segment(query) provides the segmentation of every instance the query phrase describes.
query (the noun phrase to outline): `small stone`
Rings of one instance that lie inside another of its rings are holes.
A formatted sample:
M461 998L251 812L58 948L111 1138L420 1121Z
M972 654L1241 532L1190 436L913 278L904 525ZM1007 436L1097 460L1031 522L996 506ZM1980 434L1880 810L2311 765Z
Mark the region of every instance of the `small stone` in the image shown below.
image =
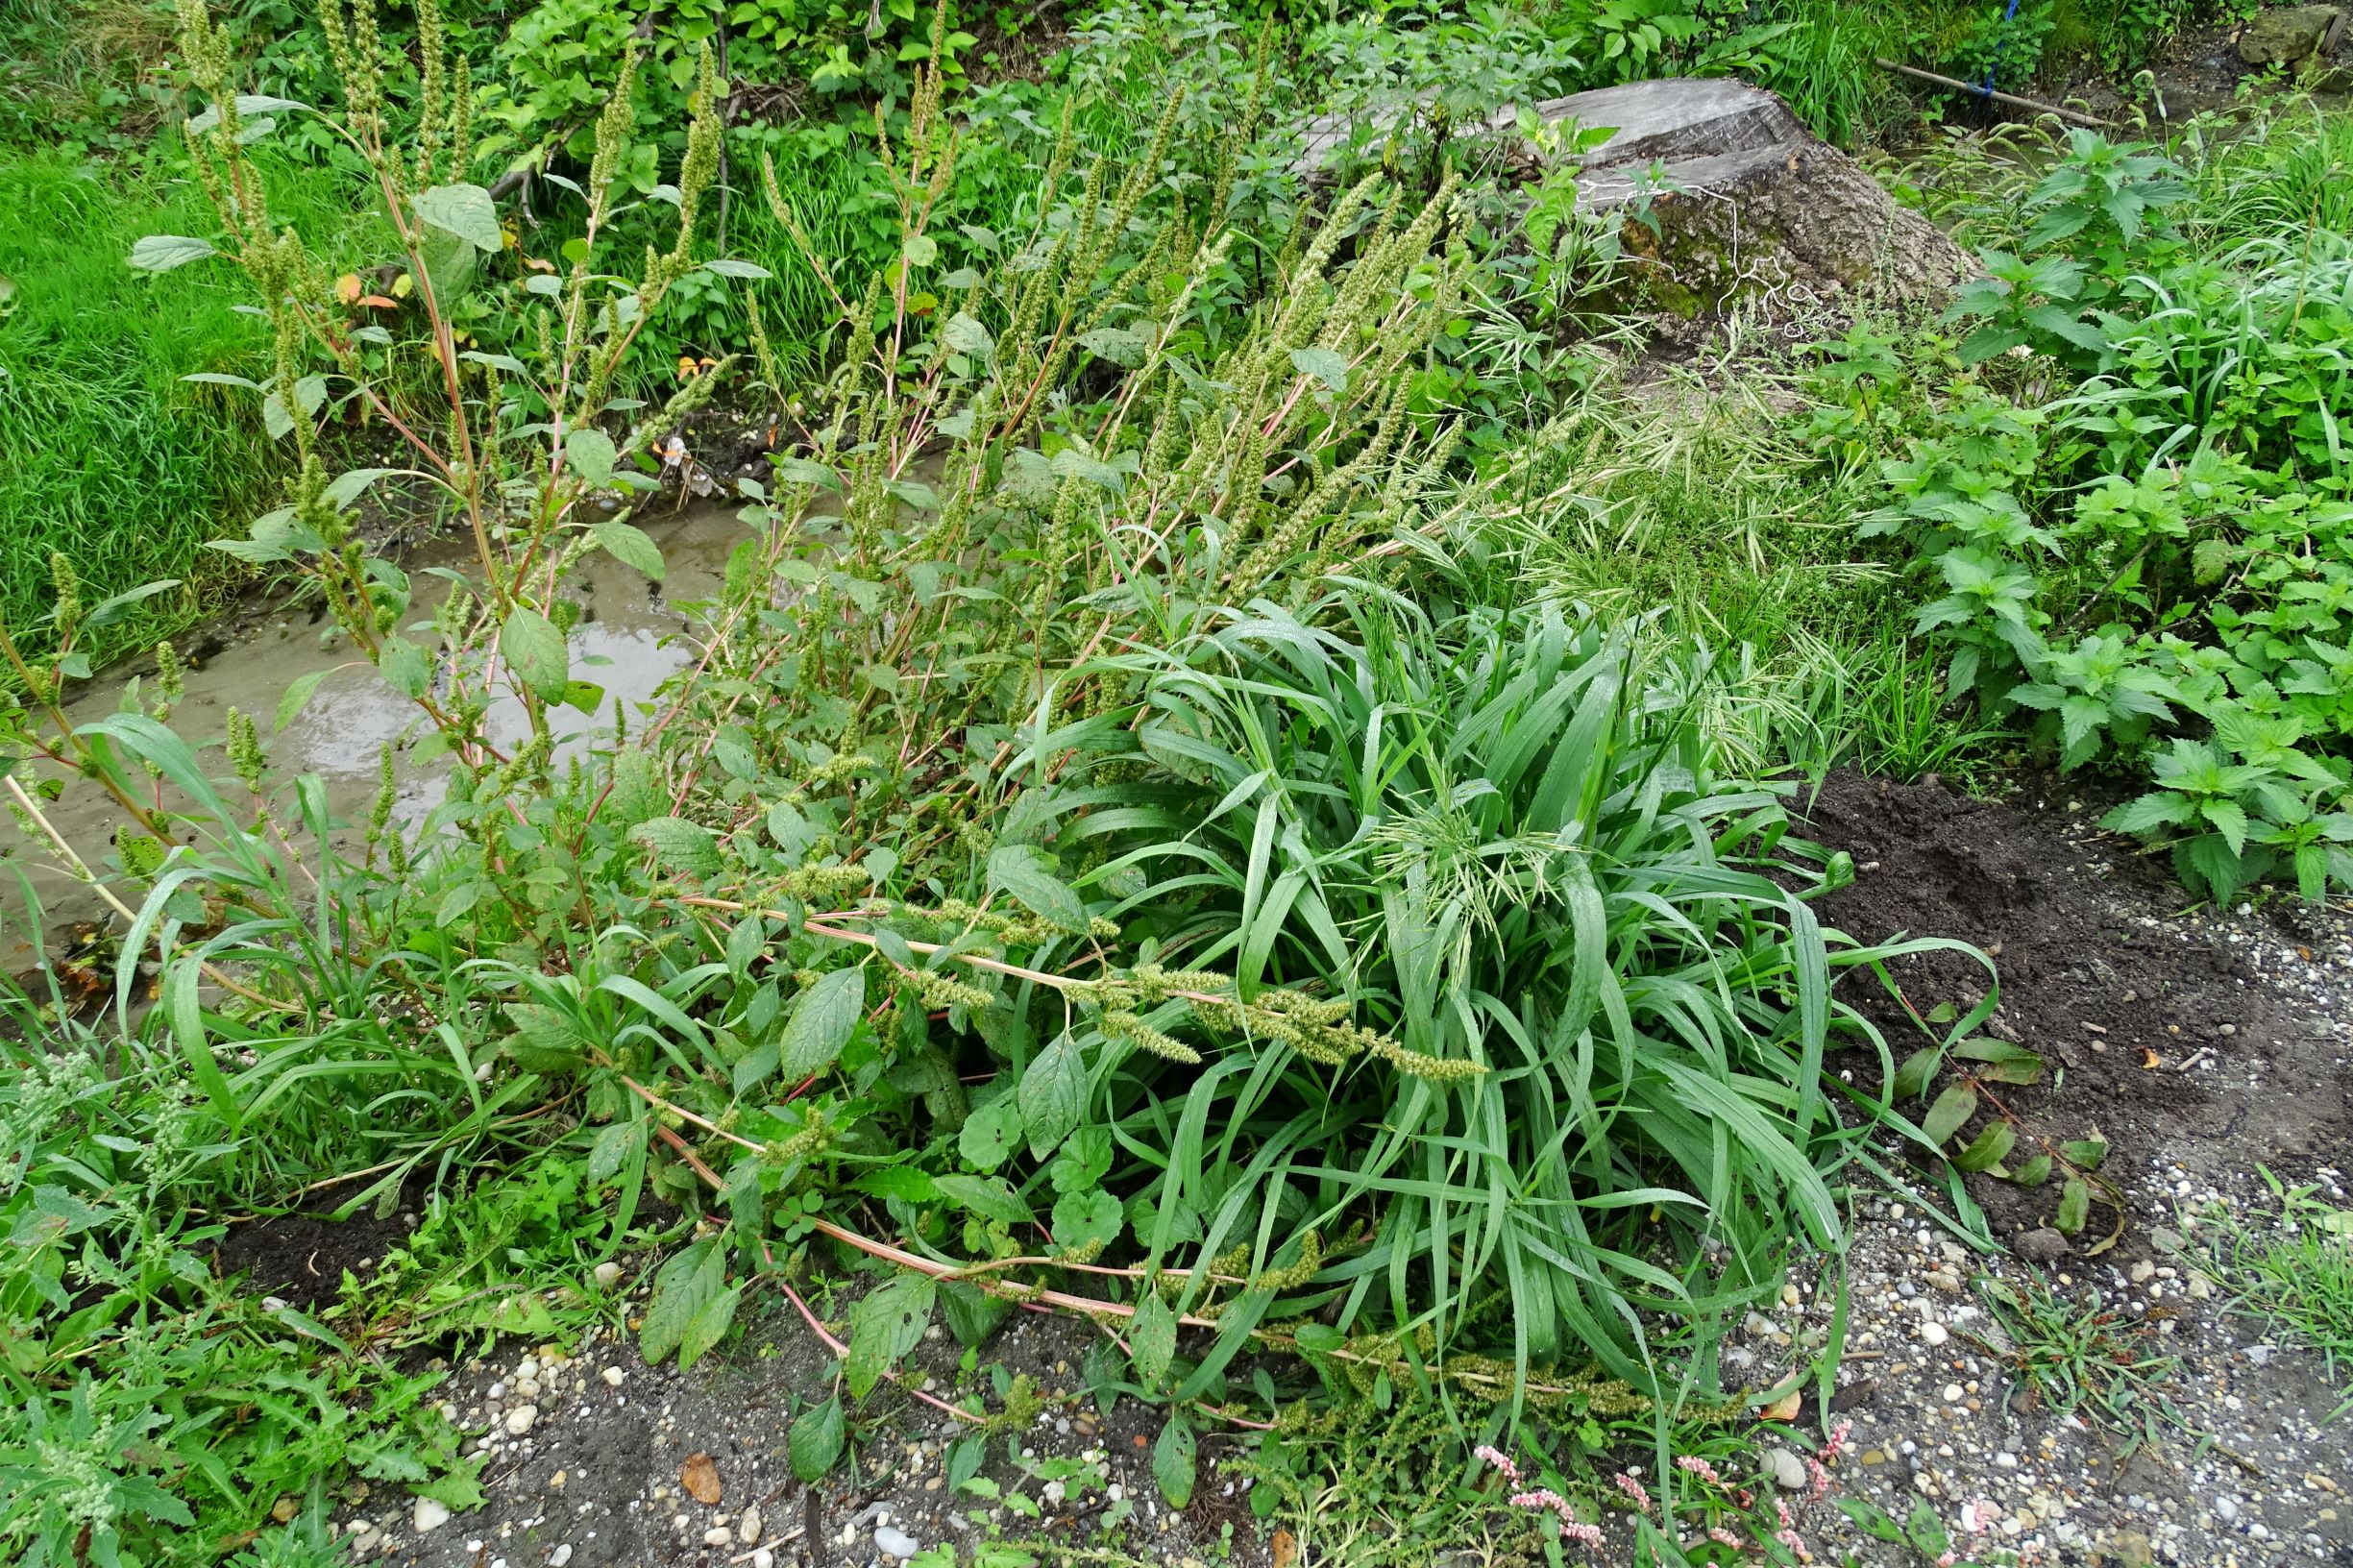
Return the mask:
M550 1568L564 1568L572 1557L574 1550L570 1543L558 1544L551 1556L549 1561Z
M2132 1265L2129 1276L2133 1284L2145 1284L2155 1277L2156 1267L2152 1261L2143 1260Z
M619 1263L608 1260L598 1264L593 1272L595 1282L601 1290L610 1292L619 1281L622 1271Z
M1798 1286L1794 1282L1785 1283L1780 1292L1780 1299L1785 1307L1794 1308L1799 1307L1802 1297Z
M2055 1262L2072 1255L2071 1245L2061 1232L2049 1227L2042 1227L2022 1233L2011 1242L2012 1252L2026 1262L2047 1264Z
M1965 1396L1965 1391L1959 1384L1948 1384L1943 1390L1943 1398L1946 1404L1959 1404Z
M705 1531L702 1537L705 1546L723 1547L732 1543L733 1537L730 1530L723 1526L715 1526Z
M521 1436L529 1432L536 1420L538 1412L535 1405L522 1404L508 1411L503 1422L504 1429L509 1435Z
M915 1556L920 1550L920 1543L903 1531L888 1526L881 1526L873 1531L873 1541L877 1550L887 1556L903 1560Z
M271 1509L271 1517L275 1522L282 1524L290 1522L299 1510L299 1502L290 1495L284 1495L276 1500Z
M1919 1336L1923 1343L1931 1347L1943 1346L1949 1337L1948 1330L1940 1323L1931 1320L1924 1323L1919 1332Z
M1798 1457L1784 1448L1776 1447L1767 1450L1763 1456L1764 1466L1777 1485L1785 1491L1800 1491L1807 1485L1808 1479L1802 1463Z
M417 1498L412 1507L412 1527L418 1533L423 1534L437 1529L448 1521L451 1515L446 1506L431 1498Z
M569 1479L567 1470L558 1470L551 1475L548 1483L551 1490L562 1491Z
M755 1505L747 1508L738 1521L737 1531L739 1542L748 1546L756 1543L760 1537L762 1527L762 1517L759 1507Z
M753 1568L773 1568L774 1555L770 1549L760 1548L753 1553L750 1560Z
M609 1386L618 1388L623 1385L625 1376L624 1369L618 1366L606 1366L600 1374L602 1381Z

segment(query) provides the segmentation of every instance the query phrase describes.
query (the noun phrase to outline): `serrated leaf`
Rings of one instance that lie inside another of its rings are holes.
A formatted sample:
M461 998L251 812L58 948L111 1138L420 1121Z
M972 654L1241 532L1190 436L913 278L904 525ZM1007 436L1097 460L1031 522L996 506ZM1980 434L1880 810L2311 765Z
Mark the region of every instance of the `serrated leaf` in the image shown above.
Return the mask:
M1348 361L1334 350L1316 347L1293 350L1288 357L1300 374L1315 379L1335 393L1345 391L1348 378Z
M1931 1145L1941 1148L1973 1115L1977 1107L1977 1096L1967 1085L1955 1084L1948 1088L1931 1106L1921 1124L1924 1134Z
M853 1396L862 1400L894 1366L919 1343L931 1316L937 1289L936 1282L925 1275L902 1274L870 1292L860 1302L853 1317L852 1335L845 1365L846 1383Z
M1022 1115L1014 1095L1003 1095L970 1114L960 1133L958 1147L964 1159L983 1173L994 1171L1019 1148L1023 1127Z
M509 1003L503 1009L515 1031L505 1043L505 1052L527 1071L550 1073L577 1069L583 1059L583 1042L567 1016L553 1008L532 1003Z
M432 187L413 197L413 206L419 217L430 225L468 242L482 252L494 254L502 250L504 242L494 201L488 189L468 183Z
M510 610L499 635L500 654L517 679L545 701L562 701L570 686L569 648L562 633L542 613L520 603Z
M397 636L388 636L383 641L378 664L379 671L393 689L413 700L425 695L431 683L431 663L425 649L415 644Z
M742 1292L741 1282L721 1290L695 1311L681 1335L678 1351L678 1365L680 1372L688 1369L722 1339L729 1327Z
M1172 1410L1154 1447L1153 1473L1163 1498L1170 1508L1181 1511L1189 1506L1196 1482L1196 1440L1181 1410Z
M810 1407L793 1421L788 1437L789 1462L796 1476L804 1483L815 1484L834 1466L843 1450L846 1432L846 1415L838 1394L821 1405Z
M208 240L187 236L159 234L144 236L135 242L130 254L128 264L135 270L159 273L219 254Z
M986 1218L1009 1226L1029 1223L1035 1216L1007 1182L999 1178L950 1173L937 1176L934 1180L941 1193L951 1201Z
M889 1165L868 1171L850 1184L855 1189L874 1196L898 1199L919 1204L935 1202L943 1195L934 1179L929 1174L907 1165Z
M830 1066L850 1038L865 1008L865 976L863 967L855 965L826 972L797 998L779 1043L785 1078L797 1084Z
M2072 1237L2082 1231L2089 1217L2090 1190L2088 1184L2081 1179L2071 1177L2064 1185L2054 1219L2054 1227L2064 1234Z
M724 1284L725 1259L715 1237L696 1243L663 1265L655 1280L652 1296L641 1323L640 1350L648 1364L657 1364L676 1349L695 1315L719 1294Z
M1147 1286L1138 1304L1131 1325L1129 1342L1134 1366L1144 1388L1156 1388L1168 1370L1173 1359L1178 1329L1175 1313L1156 1290Z
M617 1121L603 1128L592 1144L586 1163L586 1177L592 1188L600 1186L615 1177L625 1166L629 1157L643 1142L644 1135L641 1125L634 1121Z
M629 830L629 840L651 849L664 869L706 878L719 874L723 864L716 838L708 828L674 816L663 816L644 821Z
M1066 1030L1031 1061L1017 1090L1020 1116L1033 1158L1044 1160L1079 1123L1084 1112L1088 1090L1085 1066L1074 1039Z
M1003 889L1035 914L1071 932L1084 933L1089 925L1085 905L1076 893L1050 870L1045 857L1035 846L1012 845L995 847L989 858L989 879L992 886Z
M666 563L659 548L644 530L631 524L618 520L605 520L593 525L591 531L598 543L606 552L657 583L665 579Z

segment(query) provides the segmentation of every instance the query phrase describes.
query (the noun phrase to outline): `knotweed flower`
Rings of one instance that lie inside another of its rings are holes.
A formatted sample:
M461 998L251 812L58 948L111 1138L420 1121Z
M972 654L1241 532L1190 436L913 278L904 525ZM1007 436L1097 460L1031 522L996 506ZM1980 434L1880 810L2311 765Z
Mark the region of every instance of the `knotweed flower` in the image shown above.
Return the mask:
M1709 1461L1696 1456L1680 1456L1675 1461L1678 1468L1700 1478L1711 1485L1721 1489L1726 1485L1722 1478Z
M1647 1514L1652 1510L1652 1499L1646 1489L1630 1473L1620 1473L1614 1478L1615 1483L1640 1512Z
M1488 1445L1480 1445L1474 1450L1475 1456L1501 1472L1509 1480L1516 1482L1522 1478L1515 1463L1502 1452Z

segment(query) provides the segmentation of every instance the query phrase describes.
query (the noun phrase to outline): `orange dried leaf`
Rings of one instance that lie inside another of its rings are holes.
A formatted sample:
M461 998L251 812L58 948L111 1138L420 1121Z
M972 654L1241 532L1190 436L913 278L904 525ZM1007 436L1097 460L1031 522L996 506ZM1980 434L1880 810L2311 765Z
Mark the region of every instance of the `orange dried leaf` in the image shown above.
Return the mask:
M356 273L347 273L338 277L335 283L336 297L347 306L357 302L363 290L363 283Z
M399 302L381 295L370 294L360 297L355 304L377 308L397 308Z
M2154 1049L2145 1046L2142 1048L2143 1060L2142 1066L2145 1070L2154 1070L2162 1065L2162 1057Z
M1272 1568L1290 1568L1297 1562L1299 1555L1295 1537L1288 1531L1275 1530L1270 1537L1270 1550Z
M696 1453L686 1459L680 1473L680 1482L685 1491L698 1502L706 1506L717 1506L723 1497L722 1482L714 1460L708 1453Z
M1762 1409L1759 1414L1763 1419L1783 1422L1795 1421L1802 1408L1802 1391L1794 1388L1779 1400Z

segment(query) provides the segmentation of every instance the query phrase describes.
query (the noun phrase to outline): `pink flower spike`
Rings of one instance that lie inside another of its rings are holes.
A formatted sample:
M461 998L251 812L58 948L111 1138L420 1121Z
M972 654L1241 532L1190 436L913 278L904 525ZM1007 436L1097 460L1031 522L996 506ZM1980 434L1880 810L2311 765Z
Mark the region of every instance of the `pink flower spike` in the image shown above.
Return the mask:
M1810 1501L1820 1501L1827 1492L1831 1483L1830 1476L1820 1460L1809 1457L1805 1462L1812 1483Z
M1615 1478L1615 1484L1634 1505L1641 1511L1647 1514L1651 1511L1652 1499L1642 1484L1630 1474L1620 1473Z
M1510 1458L1495 1448L1482 1444L1474 1450L1475 1456L1501 1472L1508 1479L1515 1482L1521 1479L1519 1470Z
M1680 1456L1675 1461L1678 1468L1696 1476L1713 1485L1721 1487L1724 1483L1721 1477L1709 1461L1696 1456Z
M1590 1546L1599 1546L1603 1544L1603 1533L1597 1526L1565 1519L1561 1528L1564 1538Z
M1827 1441L1820 1452L1820 1458L1826 1461L1834 1461L1840 1455L1852 1429L1852 1421L1841 1421L1829 1434Z
M1743 1553L1747 1550L1746 1543L1731 1531L1724 1527L1719 1526L1709 1529L1708 1538L1716 1543Z

